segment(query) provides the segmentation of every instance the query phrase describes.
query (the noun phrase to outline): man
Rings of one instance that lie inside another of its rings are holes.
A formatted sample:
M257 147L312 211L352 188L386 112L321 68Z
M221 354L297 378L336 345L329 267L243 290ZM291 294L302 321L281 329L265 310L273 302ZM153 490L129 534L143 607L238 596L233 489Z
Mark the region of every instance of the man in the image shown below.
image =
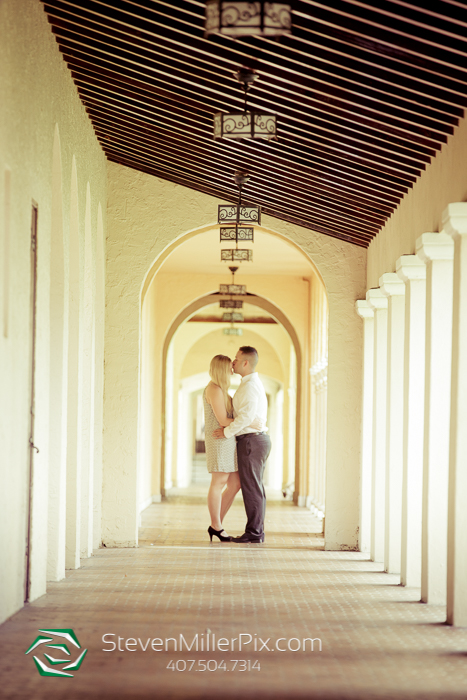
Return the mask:
M242 377L241 384L233 398L234 420L229 426L215 430L214 437L219 438L236 436L238 469L247 518L247 522L244 534L231 540L238 543L255 543L264 542L264 524L266 501L263 479L265 464L271 448L271 441L266 432L267 410L267 400L264 388L255 369L258 362L258 353L254 347L244 346L239 349L233 362L233 371ZM252 427L253 422L255 426L261 426L259 430Z

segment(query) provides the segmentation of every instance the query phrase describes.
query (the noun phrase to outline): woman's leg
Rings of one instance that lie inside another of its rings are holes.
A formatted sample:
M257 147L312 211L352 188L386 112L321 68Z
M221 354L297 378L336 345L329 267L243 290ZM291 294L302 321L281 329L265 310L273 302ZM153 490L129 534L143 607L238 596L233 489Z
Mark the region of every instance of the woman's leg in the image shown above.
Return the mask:
M238 472L233 472L228 475L227 486L225 490L222 494L222 498L220 514L220 519L222 523L226 514L230 508L236 495L241 488L239 475Z
M208 493L207 502L209 511L211 518L211 526L218 531L222 529L221 506L222 500L222 491L229 478L229 473L223 472L211 472L211 484Z

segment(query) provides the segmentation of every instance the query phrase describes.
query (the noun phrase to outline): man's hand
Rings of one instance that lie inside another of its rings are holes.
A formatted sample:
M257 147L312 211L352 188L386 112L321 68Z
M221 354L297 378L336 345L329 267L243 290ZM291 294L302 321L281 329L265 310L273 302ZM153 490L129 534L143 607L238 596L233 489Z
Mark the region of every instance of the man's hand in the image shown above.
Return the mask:
M216 439L225 438L224 432L224 428L218 428L220 429L216 429L213 434Z

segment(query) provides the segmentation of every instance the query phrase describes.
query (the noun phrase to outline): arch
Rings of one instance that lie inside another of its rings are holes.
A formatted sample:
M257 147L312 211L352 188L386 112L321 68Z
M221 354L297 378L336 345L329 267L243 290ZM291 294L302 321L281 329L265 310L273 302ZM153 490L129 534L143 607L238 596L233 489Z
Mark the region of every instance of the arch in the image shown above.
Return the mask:
M273 437L271 453L265 473L265 484L278 490L295 477L289 474L289 468L295 468L294 452L284 452L284 435L288 436L290 409L284 417L282 400L277 401L279 391L283 393L284 385L289 386L290 377L289 360L293 346L290 337L279 323L264 326L246 325L241 338L224 335L222 324L191 323L186 321L179 326L170 343L168 353L173 350L176 360L167 372L167 398L174 397L170 412L167 405L165 415L167 436L164 474L161 479L166 489L171 486L172 476L176 474L176 487L188 486L192 472L194 435L192 431L194 417L192 400L194 392L200 394L210 380L207 368L211 357L219 352L233 357L240 344L252 345L257 348L260 358L259 374L269 398L268 405L268 425ZM231 383L238 384L240 378L236 376ZM292 441L295 442L295 424ZM286 343L286 352L284 352L284 339Z
M150 266L142 281L141 286L140 300L142 305L145 295L152 281L157 273L164 263L175 250L189 240L201 234L218 228L218 224L212 223L191 230L182 234L169 243L157 256ZM262 226L258 226L254 228L256 232L263 232L279 239L299 252L307 261L321 282L327 295L327 288L323 277L317 265L304 249L291 238L271 228Z
M319 505L318 514L323 517L323 499L317 497L317 488L324 484L326 471L326 451L314 449L315 444L326 444L326 403L318 400L313 373L317 366L327 372L328 296L321 276L302 248L283 235L276 235L274 244L269 243L271 235L267 227L255 227L255 254L260 254L261 265L255 269L246 264L238 273L244 283L256 285L255 296L248 295L247 303L254 298L257 305L268 311L277 321L278 309L282 312L282 326L289 337L295 336L294 358L287 356L289 387L285 401L287 408L285 424L293 427L293 434L287 429L284 445L287 469L294 465L294 471L288 474L287 484L295 484L293 497L296 505ZM176 400L176 395L165 386L167 353L173 328L182 313L189 313L218 286L219 276L226 273L225 264L217 261L218 227L205 226L177 238L173 244L166 247L146 277L140 301L140 317L139 338L140 343L138 419L138 443L137 462L139 503L147 504L160 498L164 491L164 477L161 471L161 455L164 465L170 463L164 450L170 448L171 421L166 424L166 416L178 411L173 403L165 405L165 399ZM149 321L152 337L150 343L143 330ZM278 293L277 281L280 277L286 286ZM161 424L163 434L153 428ZM164 350L160 345L169 339ZM219 300L216 293L211 303ZM294 379L291 384L292 366Z
M217 200L211 197L142 173L137 174L124 167L111 164L108 173L109 182L108 235L106 254L106 347L104 407L104 468L108 473L103 482L102 513L102 538L107 546L134 546L137 542L139 506L137 468L139 461L139 442L141 393L147 388L141 385L143 313L142 301L151 301L146 289L153 278L155 264L159 268L174 242L177 246L191 235L208 230L207 222L212 222ZM263 230L279 240L278 234L293 249L302 251L304 266L317 270L316 280L325 285L329 309L329 370L327 411L326 548L355 547L358 519L358 490L361 402L361 326L353 304L366 289L366 250L291 223L264 215ZM182 305L177 306L179 298L168 305L163 323L158 324L157 356L153 354L153 389L157 397L153 417L159 426L161 362L160 344L168 326ZM153 441L151 457L154 463L153 494L157 495L160 447L158 439ZM309 396L312 381L307 365L302 384ZM210 284L191 295L191 299L214 290L215 284ZM257 288L257 292L274 301L281 301L278 293L269 297L264 288ZM305 435L304 448L309 451L310 435ZM287 304L287 315L295 323L296 313L291 314ZM153 304L152 318L156 318L160 304L157 309ZM182 296L188 304L188 289ZM307 360L302 358L304 370Z
M297 355L297 361L301 360L301 349L299 340L295 329L287 317L279 307L271 302L257 295L249 295L247 298L247 303L261 308L265 310L269 313L285 328L291 339ZM197 311L204 307L219 301L218 295L214 294L210 294L199 298L183 309L173 321L164 339L163 352L165 354L174 334L180 325Z
M298 414L302 399L302 352L297 334L295 329L281 309L270 301L255 295L248 295L248 303L259 307L267 311L281 324L288 334L292 342L296 356L296 402L295 410ZM210 294L197 299L181 311L172 323L164 339L162 353L161 416L164 417L167 397L167 364L169 349L173 338L178 328L183 323L199 309L219 301L218 295ZM161 494L165 496L166 436L166 422L164 418L161 423L161 453L160 486ZM300 470L301 450L300 428L297 421L295 433L295 478L298 483Z

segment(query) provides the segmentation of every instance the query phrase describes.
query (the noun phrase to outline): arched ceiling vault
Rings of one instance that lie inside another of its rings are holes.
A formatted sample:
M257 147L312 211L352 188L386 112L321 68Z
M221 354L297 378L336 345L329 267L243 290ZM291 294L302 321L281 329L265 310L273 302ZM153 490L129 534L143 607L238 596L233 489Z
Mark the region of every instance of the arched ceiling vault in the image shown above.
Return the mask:
M229 201L236 201L237 192L231 177L235 168L248 166L254 174L245 192L247 201L262 205L266 214L366 247L457 126L467 102L467 7L453 0L294 0L293 35L277 41L256 36L234 40L227 37L203 38L204 3L196 0L42 0L58 43L107 159ZM260 76L251 93L250 107L278 113L280 125L278 142L212 141L212 114L218 111L230 112L242 106L242 92L231 74L243 65L257 70Z

